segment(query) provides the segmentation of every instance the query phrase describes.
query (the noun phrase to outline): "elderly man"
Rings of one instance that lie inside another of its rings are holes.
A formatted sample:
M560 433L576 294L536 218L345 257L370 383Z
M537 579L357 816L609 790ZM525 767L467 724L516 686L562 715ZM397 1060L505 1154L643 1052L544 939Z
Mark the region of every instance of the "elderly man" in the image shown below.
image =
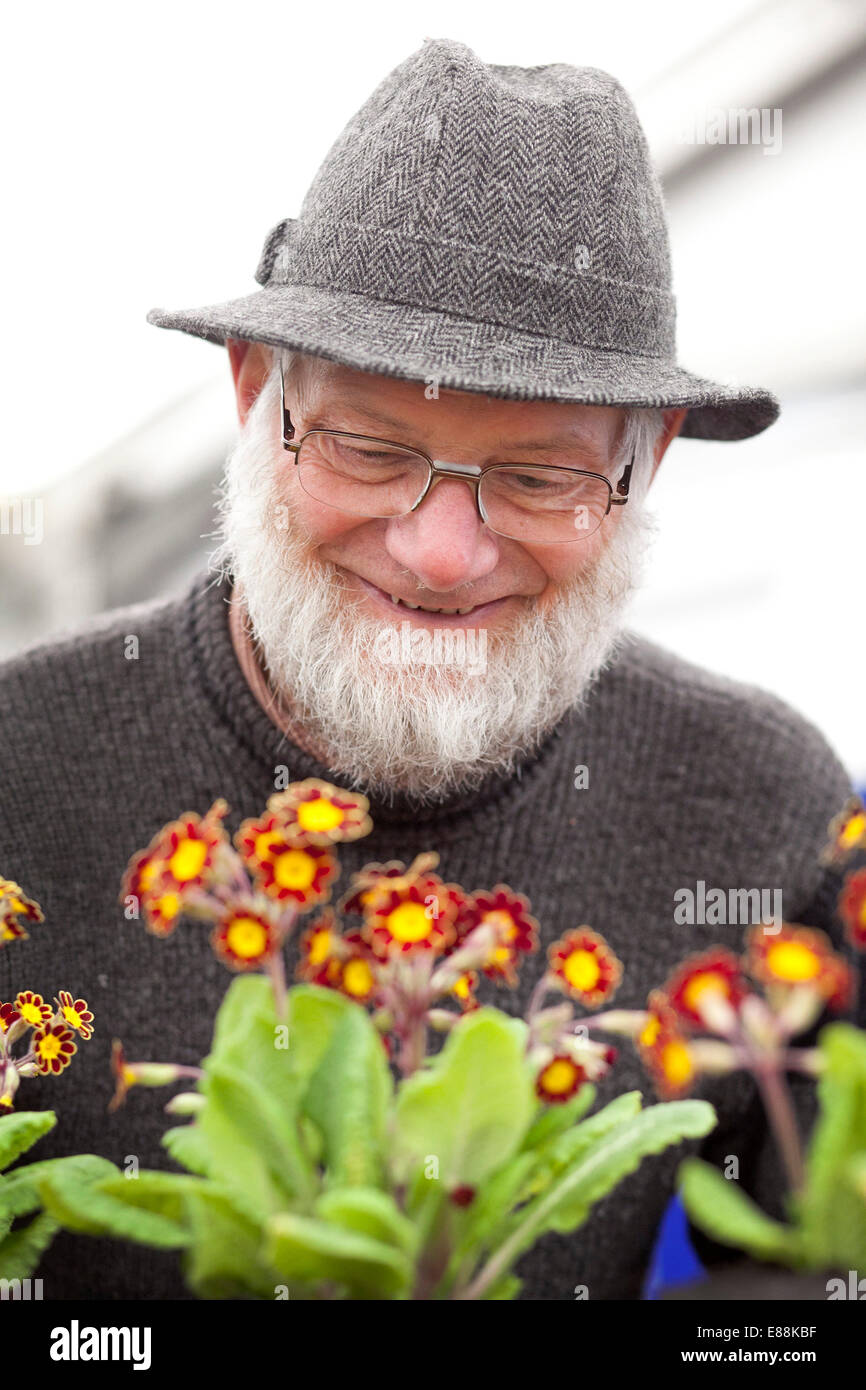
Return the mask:
M676 905L696 884L781 892L785 918L830 929L837 882L817 863L826 825L851 792L845 772L818 732L773 696L697 669L622 628L651 527L643 501L666 450L676 436L734 442L770 425L778 408L767 392L718 386L677 366L664 207L633 106L614 78L590 68L488 66L460 42L428 40L377 87L329 152L296 218L281 222L266 239L253 295L210 307L149 317L228 347L241 426L221 498L221 544L210 573L173 599L128 609L7 663L2 672L2 866L44 905L47 923L0 957L0 999L21 987L85 995L97 1018L96 1035L63 1079L29 1081L28 1105L54 1105L61 1121L39 1155L87 1150L164 1167L162 1096L145 1091L108 1117L108 1047L113 1034L136 1056L195 1064L207 1051L213 1014L228 982L203 933L190 926L158 942L116 906L120 875L131 853L178 813L227 799L231 828L260 810L279 776L319 777L360 788L371 797L374 835L342 850L343 872L436 849L446 877L471 889L506 882L530 897L546 945L586 921L606 936L625 966L620 1003L639 1008L682 958L719 941L738 950L742 925L684 924ZM638 1298L681 1152L646 1162L574 1237L548 1236L519 1266L526 1299ZM181 1297L174 1257L61 1234L41 1268L46 1297ZM781 1182L752 1085L742 1075L701 1081L720 1118L704 1153L738 1157L743 1185L778 1212ZM628 1048L602 1087L602 1096L647 1084ZM525 962L519 990L481 996L520 1011L542 967L543 952Z

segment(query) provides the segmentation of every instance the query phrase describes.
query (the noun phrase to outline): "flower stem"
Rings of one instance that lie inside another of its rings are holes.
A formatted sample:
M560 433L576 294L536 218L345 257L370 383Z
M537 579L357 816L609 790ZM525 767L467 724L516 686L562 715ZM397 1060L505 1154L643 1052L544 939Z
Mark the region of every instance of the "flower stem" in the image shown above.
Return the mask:
M774 1059L757 1058L753 1063L753 1069L793 1194L797 1194L803 1187L805 1178L802 1148L790 1093L780 1068Z
M267 967L272 986L276 1015L278 1019L285 1020L287 1013L287 992L285 966L282 950L276 950L269 959Z

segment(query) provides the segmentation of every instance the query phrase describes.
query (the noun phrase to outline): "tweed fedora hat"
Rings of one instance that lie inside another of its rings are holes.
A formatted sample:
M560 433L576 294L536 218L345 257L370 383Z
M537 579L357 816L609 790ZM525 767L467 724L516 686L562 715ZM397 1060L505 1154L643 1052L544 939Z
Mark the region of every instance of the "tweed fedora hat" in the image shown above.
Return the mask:
M204 308L150 311L147 321L222 344L229 338L258 341L316 355L364 371L505 398L638 407L687 407L682 436L732 441L756 434L775 421L779 404L765 389L729 387L692 374L677 364L670 258L663 197L634 106L618 81L602 70L559 63L533 67L487 64L459 41L428 38L375 88L332 145L304 197L299 216L279 221L266 238L255 275L260 290Z

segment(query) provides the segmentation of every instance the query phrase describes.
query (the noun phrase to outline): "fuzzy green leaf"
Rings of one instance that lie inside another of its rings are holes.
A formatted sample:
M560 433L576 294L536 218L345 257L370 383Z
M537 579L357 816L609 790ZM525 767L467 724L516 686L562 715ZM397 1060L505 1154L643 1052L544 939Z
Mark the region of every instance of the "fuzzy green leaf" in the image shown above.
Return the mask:
M204 1177L211 1176L213 1163L208 1144L200 1125L194 1121L190 1123L173 1127L163 1134L160 1141L175 1162L193 1174Z
M33 1112L21 1111L0 1116L0 1171L6 1169L23 1153L33 1146L41 1137L56 1125L56 1114L52 1111L43 1111Z
M802 1263L802 1247L799 1232L767 1217L737 1183L727 1179L713 1166L698 1158L688 1158L681 1164L678 1175L680 1193L685 1207L692 1221L711 1238L722 1244L746 1251L755 1258L786 1264Z
M410 1289L413 1270L412 1264L405 1254L393 1246L354 1231L349 1231L322 1221L303 1217L290 1213L282 1213L269 1220L266 1230L266 1252L277 1272L290 1284L315 1285L326 1282L345 1287L351 1296L384 1299L398 1298Z
M515 1154L524 1137L535 1108L534 1090L524 1057L526 1026L520 1020L508 1019L496 1010L483 1008L469 1014L456 1025L432 1065L403 1082L397 1101L393 1167L398 1181L406 1180L431 1158L438 1161L439 1180L446 1192L459 1185L477 1186Z
M0 1280L29 1279L37 1268L42 1256L59 1228L58 1223L51 1215L43 1211L23 1226L8 1234L0 1243Z
M0 1205L9 1212L10 1218L26 1215L40 1208L42 1204L39 1188L40 1181L58 1174L66 1175L84 1184L96 1181L113 1169L107 1160L97 1155L83 1154L66 1156L28 1164L17 1169L0 1179Z
M182 1257L185 1278L190 1288L198 1297L209 1299L240 1298L274 1299L278 1280L262 1252L263 1228L238 1208L230 1195L200 1181L186 1196L187 1217L192 1241Z
M316 1202L315 1215L328 1223L347 1228L403 1250L409 1254L413 1252L416 1240L416 1232L414 1226L399 1209L392 1196L376 1188L354 1186L327 1190Z
M849 1177L851 1161L866 1153L866 1035L847 1023L834 1023L823 1029L818 1042L826 1064L818 1080L819 1116L811 1136L807 1160L807 1181L805 1190L795 1207L811 1262L815 1266L866 1269L866 1204L859 1200Z
M72 1173L57 1172L39 1181L39 1191L46 1210L66 1229L92 1235L109 1235L160 1248L180 1248L187 1244L189 1238L183 1227L163 1216L137 1208L128 1202L100 1190L100 1182L85 1182ZM106 1177L116 1178L120 1176L116 1167L105 1160Z
M472 1296L478 1297L509 1271L516 1259L548 1230L569 1233L582 1225L594 1203L604 1197L626 1176L637 1169L642 1159L684 1139L704 1136L715 1125L716 1117L712 1106L701 1100L684 1100L657 1104L624 1119L576 1157L542 1192L515 1215L513 1228L473 1283Z
M382 1041L369 1016L360 1006L354 1005L335 1029L330 1043L310 1081L304 1103L305 1112L318 1128L323 1140L322 1161L327 1170L329 1183L338 1186L380 1186L383 1180L386 1121L392 1082Z

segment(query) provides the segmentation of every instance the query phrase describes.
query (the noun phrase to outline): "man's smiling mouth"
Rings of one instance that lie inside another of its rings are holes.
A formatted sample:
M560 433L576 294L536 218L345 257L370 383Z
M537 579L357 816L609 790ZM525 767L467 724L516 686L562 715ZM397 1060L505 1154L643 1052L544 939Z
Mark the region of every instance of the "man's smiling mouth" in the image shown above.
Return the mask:
M509 596L488 601L478 604L459 607L453 606L444 606L440 607L415 602L384 590L356 573L354 577L362 587L378 601L379 605L397 612L414 613L423 621L424 617L444 618L458 621L472 615L487 617L506 603Z

